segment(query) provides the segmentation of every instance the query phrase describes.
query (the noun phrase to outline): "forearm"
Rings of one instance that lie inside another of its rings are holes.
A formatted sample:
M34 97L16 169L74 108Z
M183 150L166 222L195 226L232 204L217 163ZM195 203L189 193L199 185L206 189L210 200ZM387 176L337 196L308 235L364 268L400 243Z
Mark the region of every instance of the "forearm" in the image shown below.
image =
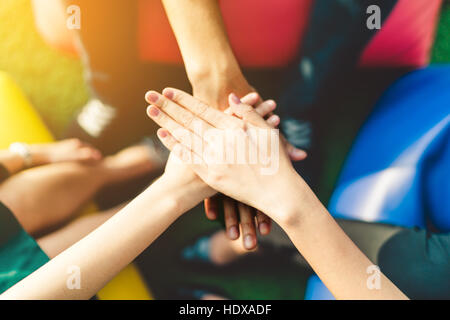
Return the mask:
M99 290L114 276L127 265L149 245L172 223L184 212L190 209L204 198L204 186L195 183L185 187L176 186L172 180L161 178L123 209L97 229L4 293L1 297L5 299L87 299L93 296ZM81 289L69 289L66 283L70 277L69 270L73 266L80 271Z
M0 150L0 162L8 171L12 175L18 172L27 168L26 162L23 156L9 150ZM29 154L31 162L29 165L29 167L44 165L50 163L50 162L45 156L44 152L42 152L42 145L28 145L27 148L29 150Z
M389 280L380 272L380 289L370 289L367 285L367 280L371 274L367 274L367 268L373 264L359 249L343 231L302 179L297 179L291 189L294 196L290 200L287 196L283 201L286 205L286 218L281 224L299 251L309 263L314 270L337 299L404 299L408 298ZM302 195L300 200L298 195Z
M181 51L186 68L187 73L191 83L199 81L213 73L226 75L230 77L235 77L241 74L240 69L229 42L220 9L218 0L162 0L168 17Z

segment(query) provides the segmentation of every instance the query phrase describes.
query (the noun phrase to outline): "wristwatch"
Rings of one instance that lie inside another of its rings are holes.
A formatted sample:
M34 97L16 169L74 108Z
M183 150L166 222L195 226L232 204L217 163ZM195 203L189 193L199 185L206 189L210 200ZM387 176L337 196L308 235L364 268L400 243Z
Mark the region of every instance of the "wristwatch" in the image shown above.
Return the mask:
M12 143L9 147L9 151L14 154L16 154L22 157L24 162L25 167L30 167L32 164L32 157L30 152L29 147L26 143L14 142L16 143Z

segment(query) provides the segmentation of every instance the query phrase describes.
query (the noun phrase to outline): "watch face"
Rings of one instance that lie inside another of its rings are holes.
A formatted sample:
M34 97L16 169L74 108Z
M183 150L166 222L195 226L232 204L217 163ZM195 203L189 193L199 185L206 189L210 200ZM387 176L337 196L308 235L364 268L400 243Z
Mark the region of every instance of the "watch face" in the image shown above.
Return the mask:
M24 161L24 165L28 167L32 164L32 158L27 144L18 142L14 143L12 143L9 148L9 151L22 157Z

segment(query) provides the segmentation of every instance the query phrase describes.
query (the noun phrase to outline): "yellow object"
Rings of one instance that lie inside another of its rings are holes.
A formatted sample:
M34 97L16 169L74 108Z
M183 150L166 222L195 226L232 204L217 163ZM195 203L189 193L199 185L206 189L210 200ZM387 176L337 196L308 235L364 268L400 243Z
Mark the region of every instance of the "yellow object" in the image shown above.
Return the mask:
M136 267L132 264L130 264L101 290L97 294L98 298L102 300L151 300L152 298L147 288L143 282L140 274Z
M0 149L7 149L12 142L22 142L31 144L38 143L46 143L54 140L50 132L45 126L39 116L34 110L19 88L6 73L0 72Z
M24 95L21 90L7 74L0 71L0 149L7 149L12 142L22 142L30 144L39 143L46 143L54 141L53 136L47 128L38 114ZM131 263L104 287L98 294L99 298L105 300L125 300L129 299L144 300L152 299L151 295L136 267ZM97 210L94 204L90 204L87 209L91 213Z

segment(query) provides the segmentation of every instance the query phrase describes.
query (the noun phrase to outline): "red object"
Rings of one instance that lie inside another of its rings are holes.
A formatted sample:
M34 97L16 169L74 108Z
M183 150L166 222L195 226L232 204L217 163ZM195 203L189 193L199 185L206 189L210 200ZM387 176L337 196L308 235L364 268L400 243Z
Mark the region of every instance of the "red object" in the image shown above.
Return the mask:
M224 21L226 26L231 45L240 64L246 67L277 67L286 65L293 60L298 53L309 16L312 0L221 0L220 4ZM142 60L180 64L182 60L176 40L160 0L139 0L139 40L140 56Z
M241 65L245 67L275 67L284 66L290 63L299 51L310 13L313 0L221 0L220 5L232 47ZM400 0L378 33L363 52L360 62L360 66L408 66L419 67L428 64L440 8L442 0ZM142 60L181 64L181 55L160 0L139 0L139 38L140 56Z
M436 26L438 21L440 8L442 0L400 0L378 33L365 50L361 58L360 65L365 66L408 66L419 67L428 64L430 53L434 39Z
M239 62L245 67L278 67L288 65L299 52L303 36L307 26L313 0L215 0L219 1L231 44ZM380 30L372 40L362 54L360 61L360 66L406 66L419 67L428 64L442 0L398 0L398 3ZM151 61L164 63L183 64L177 43L160 0L139 0L138 26L139 55L142 61ZM65 51L75 51L73 35L63 26L65 20L58 16L52 6L43 3L34 7L38 30L50 45Z
M214 0L219 1L232 47L240 63L245 67L278 67L288 65L299 52L303 36L308 22L313 0ZM442 0L399 0L395 8L385 22L382 28L372 40L361 55L360 66L408 66L419 67L428 64ZM176 64L182 64L181 54L160 0L139 0L138 30L139 52L141 60ZM52 6L43 3L38 6L34 6L38 30L50 45L65 51L75 51L73 35L63 26L65 20L58 16Z

